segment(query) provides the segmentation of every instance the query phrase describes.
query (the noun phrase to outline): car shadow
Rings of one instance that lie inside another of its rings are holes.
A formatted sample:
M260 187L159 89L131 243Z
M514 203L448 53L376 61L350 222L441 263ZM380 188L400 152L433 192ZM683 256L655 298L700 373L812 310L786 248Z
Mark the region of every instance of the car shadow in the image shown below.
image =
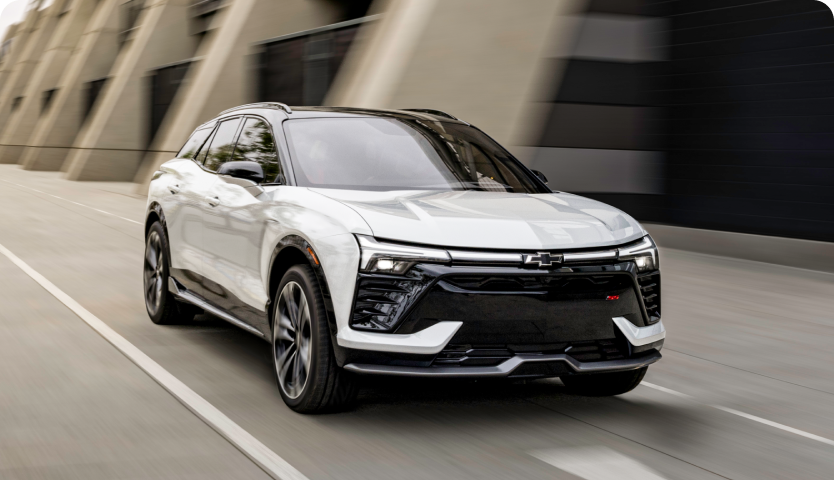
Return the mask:
M433 379L365 376L359 378L361 389L354 409L343 412L305 417L326 428L347 432L364 431L424 431L447 432L456 428L501 429L535 428L540 425L558 425L589 426L621 436L638 435L667 446L684 449L713 435L720 427L706 411L695 404L659 401L640 387L634 392L615 397L585 397L571 394L558 379L512 380ZM263 384L265 392L273 391L276 408L284 408L275 382L268 343L210 315L200 315L190 327L197 335L202 329L209 337L200 342L204 347L238 373ZM681 436L680 431L687 431L687 436Z

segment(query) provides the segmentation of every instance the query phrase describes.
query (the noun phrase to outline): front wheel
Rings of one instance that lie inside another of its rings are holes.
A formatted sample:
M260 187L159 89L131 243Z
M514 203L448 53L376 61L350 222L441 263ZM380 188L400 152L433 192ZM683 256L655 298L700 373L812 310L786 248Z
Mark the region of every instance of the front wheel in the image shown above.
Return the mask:
M149 316L154 323L160 325L170 325L186 323L194 318L196 311L195 307L179 303L168 290L169 272L168 254L169 250L164 230L159 222L155 222L149 229L146 241L143 275L144 285L144 295L146 307Z
M638 386L646 374L648 367L644 367L639 369L630 371L596 374L576 375L561 377L560 379L571 393L584 396L612 396L624 394L632 390Z
M355 401L358 391L353 375L337 366L333 351L325 307L318 282L312 269L305 265L297 265L288 270L278 287L273 318L272 352L274 369L282 398L289 407L300 413L319 413L346 409Z

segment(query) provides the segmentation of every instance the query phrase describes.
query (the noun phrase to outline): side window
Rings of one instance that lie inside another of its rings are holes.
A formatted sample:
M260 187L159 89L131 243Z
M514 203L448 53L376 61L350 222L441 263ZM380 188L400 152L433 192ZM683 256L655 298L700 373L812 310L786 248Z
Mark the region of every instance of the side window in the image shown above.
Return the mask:
M204 167L209 170L215 171L224 163L229 160L235 145L235 137L241 120L239 117L222 122L219 126L212 140L203 163Z
M268 123L258 118L250 117L247 118L240 136L232 160L237 161L253 161L259 163L264 171L265 183L284 183L284 178L271 129Z
M194 159L199 149L208 137L212 131L212 126L197 130L196 130L177 154L176 157L186 159Z
M211 134L209 139L205 142L197 155L194 160L197 163L202 165L204 163L211 144L216 133L218 129L214 129Z

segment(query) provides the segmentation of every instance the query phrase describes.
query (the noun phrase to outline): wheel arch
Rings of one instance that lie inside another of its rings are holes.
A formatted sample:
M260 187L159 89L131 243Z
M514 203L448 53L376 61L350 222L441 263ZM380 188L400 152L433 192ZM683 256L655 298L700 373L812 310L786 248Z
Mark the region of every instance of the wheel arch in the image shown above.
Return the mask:
M144 226L144 235L147 236L149 229L154 222L159 221L162 226L166 236L168 236L167 225L164 213L160 204L154 201L150 203L148 209Z
M272 304L277 294L277 289L285 273L292 267L299 264L306 265L312 268L316 275L324 302L328 322L332 336L336 336L337 330L334 309L326 276L313 246L305 239L297 235L288 235L279 241L272 253L269 265L268 288L268 298L267 311L270 329L274 322Z
M164 213L160 204L154 201L149 205L144 226L144 237L146 241L150 229L154 222L158 221L161 225L165 236L165 244L169 246L166 257L169 270L169 272L173 265L170 249L170 237L168 232L166 219Z

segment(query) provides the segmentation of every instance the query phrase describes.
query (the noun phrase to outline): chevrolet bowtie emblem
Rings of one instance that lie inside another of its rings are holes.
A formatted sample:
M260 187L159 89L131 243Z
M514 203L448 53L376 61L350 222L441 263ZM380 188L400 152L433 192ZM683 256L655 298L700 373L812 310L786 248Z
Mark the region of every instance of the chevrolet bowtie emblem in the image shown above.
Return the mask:
M545 252L539 252L534 255L523 255L524 264L538 264L539 267L548 267L553 265L562 263L563 260L563 256L559 254L552 254Z

